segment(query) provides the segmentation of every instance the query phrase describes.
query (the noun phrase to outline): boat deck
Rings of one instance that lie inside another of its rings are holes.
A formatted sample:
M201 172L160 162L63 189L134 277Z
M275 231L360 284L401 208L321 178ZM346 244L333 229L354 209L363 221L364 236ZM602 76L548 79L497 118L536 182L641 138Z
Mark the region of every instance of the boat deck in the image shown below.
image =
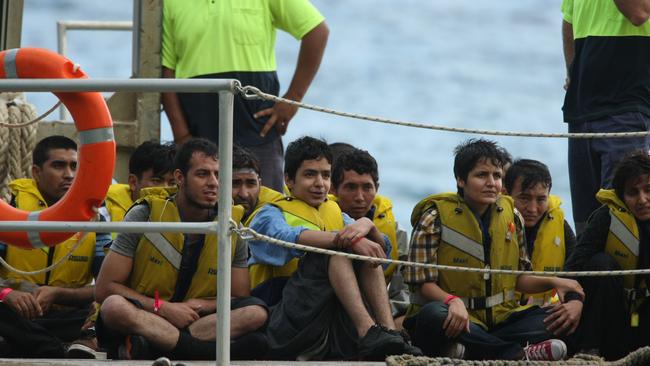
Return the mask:
M131 360L93 360L71 359L4 359L0 358L0 366L97 366L105 366L109 365L114 366L126 365L133 366L152 366L154 361L147 361L143 360L139 361ZM304 365L308 362L272 361L231 361L230 365L237 366L241 366L266 365L270 366L289 365ZM339 362L311 361L307 363L311 366L342 366L346 365L363 366L382 366L386 364L382 362ZM214 366L216 361L172 361L172 365L181 364L188 366ZM162 362L159 366L166 366Z

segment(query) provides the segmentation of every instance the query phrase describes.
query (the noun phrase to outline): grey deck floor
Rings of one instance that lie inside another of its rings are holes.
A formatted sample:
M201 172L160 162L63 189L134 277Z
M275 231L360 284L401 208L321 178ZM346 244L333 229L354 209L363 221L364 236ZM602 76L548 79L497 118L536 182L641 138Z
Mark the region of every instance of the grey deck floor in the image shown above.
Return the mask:
M110 365L125 366L151 366L154 361L127 361L105 360L47 359L4 359L0 358L0 366L72 366L106 366ZM341 366L345 365L364 366L381 366L386 364L382 362L323 362L319 361L303 362L277 361L232 361L230 365L239 366L268 365L269 366L293 365L326 366ZM187 366L213 366L217 363L213 361L173 361L173 364L182 363Z

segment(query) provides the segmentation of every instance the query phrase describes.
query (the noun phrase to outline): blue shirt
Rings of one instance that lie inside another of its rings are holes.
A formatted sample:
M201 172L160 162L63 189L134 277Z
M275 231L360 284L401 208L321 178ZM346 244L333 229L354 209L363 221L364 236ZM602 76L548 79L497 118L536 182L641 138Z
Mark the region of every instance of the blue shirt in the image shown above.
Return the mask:
M297 243L300 234L304 231L310 229L300 226L296 227L288 225L282 212L278 207L271 205L267 205L260 210L251 223L250 227L258 233L281 240L293 243ZM248 262L249 266L253 264L265 264L275 266L283 266L294 258L303 256L306 253L297 249L283 247L263 241L253 240L248 242L251 255ZM390 241L386 235L383 235L384 239L384 246L388 257L391 250L392 246ZM356 221L346 214L342 213L343 222L346 226Z

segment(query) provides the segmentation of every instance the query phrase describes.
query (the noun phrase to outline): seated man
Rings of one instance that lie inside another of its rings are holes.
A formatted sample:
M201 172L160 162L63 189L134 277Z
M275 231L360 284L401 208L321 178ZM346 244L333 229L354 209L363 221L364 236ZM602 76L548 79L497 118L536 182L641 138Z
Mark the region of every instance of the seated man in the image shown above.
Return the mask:
M168 233L154 234L134 234L120 233L114 241L98 278L95 296L101 307L97 326L100 343L107 348L110 357L130 359L144 359L165 355L179 359L214 359L216 350L216 325L217 235ZM217 147L205 139L191 139L176 154L174 176L179 189L169 188L171 195L148 195L138 201L127 214L124 221L148 222L207 222L215 219L218 196L218 170ZM251 338L243 336L261 327L267 320L265 304L258 299L249 296L248 269L246 265L247 249L245 242L233 235L231 337L242 341L231 343L233 357L255 357L265 354L266 342L263 336ZM241 206L234 206L232 219L239 221L243 213Z
M407 233L400 229L393 214L393 206L390 199L377 193L379 186L379 176L377 162L367 151L354 149L341 153L333 164L332 181L333 193L342 211L355 220L365 217L373 221L376 227L391 240L392 248L390 254L390 259L399 259L401 253L408 253ZM389 291L394 316L404 315L408 302L408 295L401 292L405 291L400 272L395 272L396 264L384 265L384 274L387 282L391 285ZM397 301L393 304L393 297L402 301ZM398 276L391 282L394 274Z
M565 218L564 212L560 206L562 202L559 197L550 194L552 179L547 166L539 161L527 159L519 159L514 162L506 173L504 181L507 193L512 197L515 207L521 214L524 220L527 251L531 259L533 271L562 271L566 260L570 255L575 245L576 240L575 235ZM530 294L523 299L524 303L539 305L548 305L558 300L552 291L539 294ZM581 303L577 302L570 304L581 307ZM575 319L575 327L579 319Z
M235 205L242 205L245 209L244 216L242 220L245 225L249 225L253 212L265 204L276 200L282 197L281 193L262 185L262 180L259 162L255 156L247 149L238 145L234 145L233 152L232 194Z
M64 343L74 341L84 335L84 340L78 340L76 345L84 349L83 357L94 357L93 352L96 346L93 333L82 330L93 299L93 276L98 272L103 256L103 245L110 243L110 235L89 233L85 235L78 233L58 246L29 250L9 245L0 245L0 253L11 266L23 271L37 271L63 259L62 264L49 272L32 275L22 275L1 267L0 276L4 281L0 285L0 334L10 346L10 353L1 356L57 358L74 355L65 355ZM77 164L77 144L65 136L50 136L37 143L33 152L32 179L17 179L10 183L12 194L12 205L22 210L33 211L43 210L59 201L69 189L75 176ZM77 248L66 258L72 248L78 244Z
M105 211L101 210L104 215L110 221L122 221L124 216L135 200L140 198L140 189L150 187L171 187L175 185L173 174L173 163L175 151L175 144L161 144L155 141L146 141L137 147L134 151L129 160L129 169L128 184L114 184L109 187L105 203Z
M549 316L546 310L535 306L519 306L514 292L537 293L556 288L561 299L569 292L582 293L577 281L552 277L520 276L451 271L419 267L405 267L405 282L412 285L411 306L404 324L411 334L415 343L428 355L445 355L457 358L522 360L560 360L566 356L566 346L561 340L553 339L545 323ZM513 270L530 270L530 264L526 251L525 239L519 216L510 197L500 195L503 165L506 161L506 152L492 141L482 140L468 140L455 149L454 173L459 193L446 193L429 196L415 206L412 216L413 231L409 257L409 261L462 267ZM565 321L556 318L552 323Z
M592 213L574 251L567 261L566 271L603 271L645 269L650 268L650 156L645 152L635 152L624 158L615 169L612 184L613 190L600 190L596 197L603 205ZM607 359L617 359L640 347L650 345L650 305L647 276L608 276L604 277L579 277L587 295L584 305L584 314L578 331L581 342L578 348L586 352L603 355Z
M359 358L382 359L388 354L419 353L418 349L409 345L395 327L390 311L382 269L373 263L352 261L347 258L288 249L260 241L250 241L252 266L273 266L290 276L285 286L278 286L274 289L281 295L281 300L272 309L267 330L271 357L278 359L342 359ZM368 218L353 221L341 211L337 204L326 199L330 186L331 154L326 142L305 136L288 145L285 158L285 181L292 195L263 207L253 218L251 227L258 232L281 240L322 248L347 251L379 258L385 257L383 236ZM299 258L299 264L294 263Z

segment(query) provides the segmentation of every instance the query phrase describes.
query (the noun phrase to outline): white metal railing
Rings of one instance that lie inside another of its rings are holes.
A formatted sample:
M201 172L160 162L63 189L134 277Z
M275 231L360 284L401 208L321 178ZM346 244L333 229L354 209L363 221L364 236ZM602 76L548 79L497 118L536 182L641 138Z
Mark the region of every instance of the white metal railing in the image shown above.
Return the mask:
M48 91L87 92L123 91L140 92L160 92L171 91L194 92L219 92L219 163L220 179L227 182L232 181L232 160L233 110L234 92L239 84L238 80L226 79L219 80L213 79L194 80L172 79L139 79L117 80L81 79L0 79L0 92ZM217 322L216 331L217 365L226 366L230 364L230 339L231 247L230 236L231 204L221 204L218 208L217 232L219 241L217 271ZM40 226L45 226L52 231L75 231L80 223L41 223ZM219 188L219 202L231 202L232 188L231 184L225 184ZM155 227L150 223L136 229L124 224L111 228L111 231L130 231L141 232ZM0 231L15 231L18 226L26 230L27 223L0 222ZM199 232L212 232L214 223L203 223L204 227L198 223L185 223L193 226ZM188 227L177 225L165 224L165 229L156 231L170 231L176 227L180 232Z
M81 30L104 31L133 31L133 21L57 21L57 50L59 54L67 57L67 30ZM62 120L68 120L70 117L65 107L62 104L59 109L59 118Z

